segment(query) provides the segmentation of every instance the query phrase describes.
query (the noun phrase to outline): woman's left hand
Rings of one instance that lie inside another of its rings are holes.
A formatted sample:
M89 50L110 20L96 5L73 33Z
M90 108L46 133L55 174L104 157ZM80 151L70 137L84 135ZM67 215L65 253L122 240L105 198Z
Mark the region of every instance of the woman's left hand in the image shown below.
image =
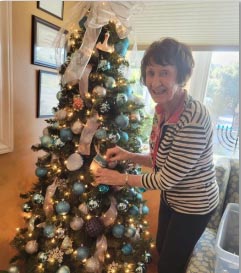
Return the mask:
M123 186L125 183L125 174L119 173L118 171L112 170L105 168L98 168L95 174L95 184L102 184L118 186Z

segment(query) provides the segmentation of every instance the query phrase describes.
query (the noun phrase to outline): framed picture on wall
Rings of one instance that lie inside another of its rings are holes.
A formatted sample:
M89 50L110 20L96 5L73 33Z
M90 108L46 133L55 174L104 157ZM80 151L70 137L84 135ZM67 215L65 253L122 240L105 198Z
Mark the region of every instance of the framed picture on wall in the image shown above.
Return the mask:
M57 106L58 105L58 101L56 96L57 94L60 90L60 76L57 72L53 72L41 70L39 70L38 73L38 86L37 107L37 117L40 118L45 117L49 117L53 116L52 108Z
M37 1L37 8L46 12L62 20L63 20L64 2L65 1L59 0L39 0L41 1Z
M56 48L54 43L56 39L58 32L59 34L60 27L49 22L36 16L32 15L32 64L48 67L56 69L60 64L64 63L66 55L66 45L65 41L66 41L65 37L67 33L65 30L60 39L59 48Z

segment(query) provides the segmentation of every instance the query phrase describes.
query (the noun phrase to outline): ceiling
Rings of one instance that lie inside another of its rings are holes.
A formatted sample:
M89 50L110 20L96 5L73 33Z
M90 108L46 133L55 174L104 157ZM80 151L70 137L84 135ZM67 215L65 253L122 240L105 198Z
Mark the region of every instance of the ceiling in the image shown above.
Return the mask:
M142 2L143 6L141 10L136 14L132 18L133 31L131 36L136 36L137 45L139 49L145 48L152 42L162 37L172 37L184 42L197 49L200 48L209 50L214 48L227 49L238 48L239 42L239 2L234 0L224 1L217 1L211 0L207 1L203 0L195 1L194 0L186 1L182 0L176 1L168 0L170 1L147 1Z

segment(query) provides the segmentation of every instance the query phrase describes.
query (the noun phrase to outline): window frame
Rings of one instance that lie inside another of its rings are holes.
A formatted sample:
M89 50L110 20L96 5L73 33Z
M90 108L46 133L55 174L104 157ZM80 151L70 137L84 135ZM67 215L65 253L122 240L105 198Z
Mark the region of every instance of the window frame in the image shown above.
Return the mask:
M8 153L13 151L13 95L13 91L12 54L12 2L5 1L0 3L0 72L0 134L0 154Z

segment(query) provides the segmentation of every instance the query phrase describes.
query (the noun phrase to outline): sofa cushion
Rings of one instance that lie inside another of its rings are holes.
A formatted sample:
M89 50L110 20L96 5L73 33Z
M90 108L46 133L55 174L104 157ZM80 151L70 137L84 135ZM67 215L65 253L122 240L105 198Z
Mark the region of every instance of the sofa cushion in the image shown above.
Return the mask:
M207 226L210 228L216 229L217 230L221 219L224 207L224 203L226 194L227 187L230 173L231 166L230 165L230 159L229 159L225 157L220 157L216 156L218 157L214 157L214 161L216 173L216 178L219 188L219 203Z
M228 184L225 201L225 209L227 204L230 203L239 203L239 160L237 159L231 159L230 161L231 167L229 179Z
M215 269L216 254L215 253L216 230L207 227L199 240L196 245L190 258L186 271L186 273L214 273Z

